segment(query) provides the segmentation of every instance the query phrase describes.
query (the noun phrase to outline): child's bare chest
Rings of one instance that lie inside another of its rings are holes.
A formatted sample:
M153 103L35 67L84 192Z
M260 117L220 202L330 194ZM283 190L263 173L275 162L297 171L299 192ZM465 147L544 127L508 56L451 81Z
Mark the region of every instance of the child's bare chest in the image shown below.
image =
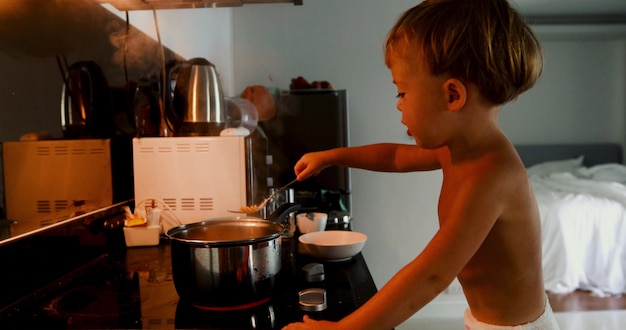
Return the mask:
M453 177L444 175L444 179L442 185L438 203L438 212L439 220L440 224L447 219L449 214L453 209L455 200L457 197L460 185L464 184L464 179L461 177Z

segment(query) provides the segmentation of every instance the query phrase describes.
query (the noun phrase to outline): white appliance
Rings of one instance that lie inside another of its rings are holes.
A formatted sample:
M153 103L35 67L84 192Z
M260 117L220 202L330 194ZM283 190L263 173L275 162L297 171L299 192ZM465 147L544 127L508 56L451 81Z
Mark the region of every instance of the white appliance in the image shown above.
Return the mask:
M133 139L134 189L136 206L149 205L152 199L163 204L161 218L164 231L176 226L200 221L210 218L233 216L228 210L238 210L246 204L246 159L245 136L199 136L197 137L146 137Z
M26 232L52 224L78 213L110 205L113 201L113 193L111 151L111 141L107 139L83 139L75 140L17 141L2 143L5 189L6 218L17 221L15 232Z

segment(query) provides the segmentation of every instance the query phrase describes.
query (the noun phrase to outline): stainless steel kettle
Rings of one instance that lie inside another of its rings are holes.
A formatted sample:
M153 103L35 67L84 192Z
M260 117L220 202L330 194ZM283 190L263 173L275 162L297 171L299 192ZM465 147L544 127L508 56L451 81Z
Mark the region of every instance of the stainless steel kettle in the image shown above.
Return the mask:
M70 65L65 75L61 95L61 124L65 138L109 138L116 134L116 129L109 91L109 87L105 77L99 65L92 61L80 61Z
M150 77L148 78L142 78L138 81L133 100L133 110L135 117L136 135L139 137L148 137L167 136L163 130L162 119L160 92L160 85L157 77Z
M176 64L169 70L166 82L167 94L169 98L167 117L173 129L175 136L218 136L226 126L224 98L220 78L215 66L205 58L193 58L188 61Z

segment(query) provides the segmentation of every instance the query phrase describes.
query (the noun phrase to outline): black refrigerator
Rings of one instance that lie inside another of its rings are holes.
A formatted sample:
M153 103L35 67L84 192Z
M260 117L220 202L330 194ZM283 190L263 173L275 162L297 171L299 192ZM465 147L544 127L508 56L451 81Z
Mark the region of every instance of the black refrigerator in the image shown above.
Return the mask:
M293 180L295 176L293 168L302 155L309 152L349 146L348 106L348 94L346 90L299 90L295 91L282 91L275 96L276 108L276 115L272 118L259 123L267 138L269 152L272 156L272 162L269 173L275 187L279 187ZM350 177L348 168L334 166L326 169L316 176L301 182L294 183L295 202L307 208L315 209L326 212L335 211L345 211L350 212Z

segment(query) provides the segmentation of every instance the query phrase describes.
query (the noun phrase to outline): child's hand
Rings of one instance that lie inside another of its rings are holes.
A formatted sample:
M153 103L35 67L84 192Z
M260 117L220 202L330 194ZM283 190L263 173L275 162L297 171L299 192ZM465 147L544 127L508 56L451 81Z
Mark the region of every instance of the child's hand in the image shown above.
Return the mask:
M310 177L318 174L324 169L329 166L322 161L323 159L323 152L314 152L303 155L294 167L295 174L299 181L301 181Z
M282 328L282 330L291 330L308 329L312 329L316 330L321 329L338 329L337 323L328 321L318 321L311 319L306 314L303 318L303 322L292 323Z

